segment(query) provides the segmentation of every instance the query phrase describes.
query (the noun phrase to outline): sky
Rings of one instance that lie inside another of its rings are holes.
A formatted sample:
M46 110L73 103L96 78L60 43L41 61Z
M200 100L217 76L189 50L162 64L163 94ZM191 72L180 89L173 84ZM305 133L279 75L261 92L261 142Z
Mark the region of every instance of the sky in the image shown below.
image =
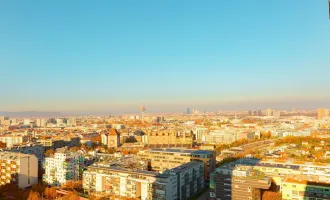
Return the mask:
M312 109L320 107L330 107L330 24L327 0L285 0L269 1L261 0L201 1L189 0L176 1L172 0L162 1L115 1L109 0L91 1L79 0L35 1L13 1L0 1L0 111L58 111L70 113L89 112L138 112L141 105L145 105L148 112L184 112L187 107L209 111L235 109L263 109L268 107L276 109L287 109L291 108Z

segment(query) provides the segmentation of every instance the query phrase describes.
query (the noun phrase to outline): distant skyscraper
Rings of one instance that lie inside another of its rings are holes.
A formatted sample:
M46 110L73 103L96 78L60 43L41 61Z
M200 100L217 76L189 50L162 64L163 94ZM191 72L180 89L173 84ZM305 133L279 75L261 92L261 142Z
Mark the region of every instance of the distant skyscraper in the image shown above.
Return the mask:
M265 110L265 115L268 116L272 116L272 109L269 108Z
M320 120L324 118L329 117L329 109L325 109L322 108L318 109L318 119Z
M187 112L185 113L190 114L190 108L187 108Z
M36 119L36 123L37 127L45 127L46 125L46 119L42 118L38 118L40 119Z

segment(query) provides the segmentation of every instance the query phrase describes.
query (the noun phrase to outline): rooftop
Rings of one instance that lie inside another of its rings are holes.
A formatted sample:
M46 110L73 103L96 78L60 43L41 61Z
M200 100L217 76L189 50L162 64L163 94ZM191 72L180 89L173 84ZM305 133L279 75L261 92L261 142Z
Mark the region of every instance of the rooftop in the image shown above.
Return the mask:
M15 153L17 152L11 152L4 151L0 152L0 159L9 160L17 160L24 157L28 157L31 156L31 155L19 153L20 152Z
M179 173L185 171L190 168L201 165L204 166L202 162L196 161L193 161L186 163L174 168L167 170L164 172L165 174L168 173Z
M197 154L212 154L213 152L214 151L204 150L200 150L188 149L184 149L168 148L152 148L154 149L150 149L146 151L153 152L162 152L177 153L192 154L192 153Z

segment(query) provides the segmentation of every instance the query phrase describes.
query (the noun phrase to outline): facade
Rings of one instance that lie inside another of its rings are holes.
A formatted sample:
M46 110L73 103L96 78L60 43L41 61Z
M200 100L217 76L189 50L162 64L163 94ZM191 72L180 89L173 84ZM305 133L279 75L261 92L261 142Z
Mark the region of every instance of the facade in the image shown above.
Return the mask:
M165 171L164 174L171 174L176 176L177 178L177 195L178 199L186 199L193 195L197 193L202 189L204 188L204 166L202 162L194 161L192 161L185 164L179 166L175 168Z
M214 144L229 144L234 142L240 138L238 138L238 134L236 131L228 130L218 130L216 131L210 132L209 135L205 135L202 137L202 141L205 143Z
M329 109L325 109L321 108L319 109L318 110L318 119L321 120L324 118L330 117L329 116Z
M9 117L4 116L0 116L0 125L3 125L5 121L9 120Z
M34 184L38 183L38 159L34 155L30 155L18 153L8 152L0 152L0 164L1 168L0 175L0 185L4 185L7 184L12 183L23 189L31 186Z
M46 119L44 118L38 118L40 119L36 119L36 126L39 127L46 127Z
M45 173L43 177L43 181L50 185L55 185L59 186L65 183L70 180L75 181L80 179L81 178L83 163L84 160L82 156L76 152L69 152L67 147L63 147L65 148L61 148L57 149L53 157L49 157L45 158L44 166L45 172Z
M77 122L76 124L76 118L75 117L71 117L67 119L67 125L70 126L76 126Z
M102 144L106 145L108 148L112 147L116 148L120 146L120 136L119 132L115 129L111 129L107 132L109 133L105 133L101 135Z
M265 110L265 116L272 116L273 114L273 113L272 109L269 108Z
M177 131L150 131L152 132L148 132L147 135L142 136L144 137L143 142L149 145L165 145L169 147L180 147L184 146L191 147L193 142L193 140L192 136L187 134L180 136L178 135Z
M330 185L329 183L321 182L308 181L308 179L305 180L301 179L291 178L287 178L283 181L282 188L282 199L285 200L321 200L330 199Z
M84 190L90 194L93 194L97 196L107 196L111 198L114 197L121 198L119 197L138 198L144 200L154 199L159 200L164 200L169 199L174 200L178 199L177 194L177 177L173 175L169 174L161 174L154 172L139 170L132 170L121 168L112 167L108 167L90 166L87 171L84 172L83 177L83 186Z
M1 137L0 135L0 140L1 142L6 143L7 147L13 147L15 145L19 145L21 144L29 141L29 136L17 135L2 135Z
M208 128L202 127L197 127L194 132L195 132L195 139L198 141L202 141L202 137L208 133Z
M232 163L228 163L218 168L211 174L210 187L210 198L215 200L219 199L224 200L260 200L261 198L262 190L266 190L270 188L271 184L271 180L267 177L261 172L253 170L252 166L240 166Z
M204 165L204 180L207 182L209 179L209 175L215 168L216 162L215 155L215 151L202 150L176 149L151 149L147 150L139 151L138 156L140 159L150 161L150 168L153 170L162 172L168 169L174 168L191 161L202 161Z

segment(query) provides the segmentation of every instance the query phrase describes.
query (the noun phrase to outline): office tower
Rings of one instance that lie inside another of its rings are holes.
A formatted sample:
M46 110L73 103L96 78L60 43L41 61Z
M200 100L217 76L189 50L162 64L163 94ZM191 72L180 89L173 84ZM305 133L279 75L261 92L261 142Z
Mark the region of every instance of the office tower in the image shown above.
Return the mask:
M42 118L38 118L40 119L36 119L36 123L37 127L45 127L46 125L46 119Z
M272 109L269 108L265 110L265 116L272 116L272 112L273 114Z
M187 112L185 113L190 114L190 108L187 108Z
M0 175L0 185L3 185L11 183L16 185L20 188L24 189L38 183L38 159L33 155L29 155L20 153L8 152L0 152L0 164L1 168Z
M318 119L321 120L324 118L330 117L329 116L329 109L325 109L321 108L319 109L318 110Z
M79 153L75 152L70 152L67 147L63 147L63 148L56 149L56 151L54 155L50 157L46 157L45 160L44 165L45 173L43 177L43 181L50 185L54 185L59 186L67 182L68 181L74 181L79 180L81 176L80 172L82 171L83 158Z
M249 117L250 116L254 114L253 113L250 109L248 112Z

